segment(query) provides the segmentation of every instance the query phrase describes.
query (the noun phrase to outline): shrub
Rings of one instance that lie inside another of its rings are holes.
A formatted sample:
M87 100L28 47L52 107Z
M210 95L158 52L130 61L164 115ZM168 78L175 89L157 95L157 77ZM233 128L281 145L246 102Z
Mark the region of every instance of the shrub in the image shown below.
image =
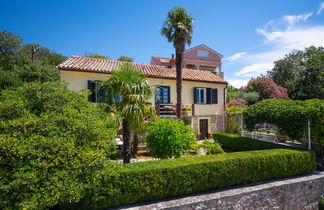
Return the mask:
M227 132L235 134L237 134L241 133L241 126L242 128L241 121L242 113L244 109L245 108L235 105L226 108L226 121L227 129L226 127Z
M200 148L203 148L206 152L207 155L212 154L223 154L224 152L220 145L221 144L215 143L213 143L206 139L207 140L204 140L200 146Z
M0 91L4 89L7 89L11 87L14 88L19 86L23 83L16 72L3 70L0 67Z
M195 137L193 129L189 126L184 124L183 121L164 118L163 119L159 119L148 126L147 132L147 136L146 140L147 142L147 146L151 155L155 157L165 159L165 158L180 157L184 153L190 151L190 145L195 141Z
M87 197L75 206L68 205L64 208L71 209L99 209L128 204L165 198L175 196L204 191L210 189L226 187L235 185L251 183L265 180L302 174L309 173L315 170L315 157L314 153L307 151L299 151L279 149L274 150L252 151L203 156L195 156L166 160L150 161L123 165L119 170L118 175L109 175L103 181L100 189Z
M0 97L0 209L41 209L54 206L60 202L72 202L77 201L84 196L85 191L91 187L97 186L100 171L106 166L107 173L115 166L106 161L113 148L112 142L115 136L115 120L97 109L95 104L88 102L85 96L66 89L66 86L58 83L26 83L15 90L3 90Z
M274 149L281 148L289 148L289 147L282 145L256 140L250 138L232 134L224 133L218 132L220 133L213 133L213 139L217 142L221 144L224 149L228 149L234 151L241 151L260 150Z
M322 197L319 203L319 210L324 210L324 197Z

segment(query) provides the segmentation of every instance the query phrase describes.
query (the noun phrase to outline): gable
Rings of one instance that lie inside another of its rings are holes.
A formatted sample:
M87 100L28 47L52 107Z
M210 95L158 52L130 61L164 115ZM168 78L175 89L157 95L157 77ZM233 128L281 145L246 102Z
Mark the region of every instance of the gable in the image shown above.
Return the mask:
M199 46L185 50L184 54L184 58L199 60L204 60L217 61L221 60L223 56L205 45L199 45Z

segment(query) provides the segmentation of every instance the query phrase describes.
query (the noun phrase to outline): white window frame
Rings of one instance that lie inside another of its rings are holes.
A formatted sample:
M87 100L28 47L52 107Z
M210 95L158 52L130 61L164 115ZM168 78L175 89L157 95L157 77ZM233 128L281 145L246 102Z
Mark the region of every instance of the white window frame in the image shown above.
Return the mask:
M198 99L197 104L206 104L207 102L207 92L206 88L197 88L198 92ZM201 101L201 90L203 90L204 97L204 101Z
M208 51L204 50L197 50L197 56L200 57L206 57L206 58L209 56L208 53L209 55Z

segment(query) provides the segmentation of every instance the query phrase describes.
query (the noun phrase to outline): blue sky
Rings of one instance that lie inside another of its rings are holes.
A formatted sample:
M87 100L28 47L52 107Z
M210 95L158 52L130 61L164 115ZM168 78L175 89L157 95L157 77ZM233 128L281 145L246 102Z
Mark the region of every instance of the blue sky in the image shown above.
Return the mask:
M324 46L324 0L273 0L269 1L255 0L246 1L232 0L223 1L215 0L128 0L121 1L103 0L71 0L67 1L59 0L52 1L38 0L0 0L0 30L8 30L21 36L25 43L38 43L67 56L76 55L82 55L86 52L99 53L116 59L121 55L126 55L134 58L137 63L148 63L152 55L169 57L174 51L172 44L168 43L165 38L160 36L160 29L168 11L175 6L184 7L195 19L195 26L191 47L201 44L205 44L224 55L223 66L225 77L232 85L239 87L244 84L251 78L263 74L272 67L274 61L282 57L293 49L303 49L311 45Z

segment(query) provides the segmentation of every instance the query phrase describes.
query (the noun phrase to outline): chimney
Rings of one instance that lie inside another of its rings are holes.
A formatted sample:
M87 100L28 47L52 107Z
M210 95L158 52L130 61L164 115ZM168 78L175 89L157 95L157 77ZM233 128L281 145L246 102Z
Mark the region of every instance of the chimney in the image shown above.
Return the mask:
M174 54L171 54L172 59L174 59Z

